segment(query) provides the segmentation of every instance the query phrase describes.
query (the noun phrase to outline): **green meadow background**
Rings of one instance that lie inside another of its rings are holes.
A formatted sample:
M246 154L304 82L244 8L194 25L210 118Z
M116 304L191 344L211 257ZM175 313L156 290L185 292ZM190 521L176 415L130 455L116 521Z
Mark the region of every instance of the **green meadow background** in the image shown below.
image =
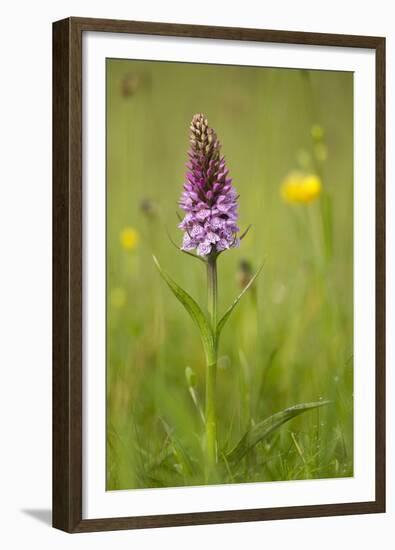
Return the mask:
M251 425L293 404L330 399L333 403L292 420L266 440L258 444L234 470L224 470L220 483L234 483L353 476L353 78L351 73L118 60L107 61L107 490L203 484L203 424L188 388L185 372L187 365L196 373L196 396L204 410L205 361L198 332L189 317L161 279L152 259L154 252L164 269L204 307L206 300L205 266L174 248L166 232L179 244L183 235L177 227L177 204L184 180L190 118L202 111L218 134L239 197L240 227L253 226L239 249L228 251L219 258L219 312L223 312L238 294L247 276L246 264L253 270L264 260L264 268L256 283L245 295L225 327L220 344L217 389L218 436L220 448L232 448ZM287 174L299 169L320 176L324 192L311 204L285 203L279 189Z

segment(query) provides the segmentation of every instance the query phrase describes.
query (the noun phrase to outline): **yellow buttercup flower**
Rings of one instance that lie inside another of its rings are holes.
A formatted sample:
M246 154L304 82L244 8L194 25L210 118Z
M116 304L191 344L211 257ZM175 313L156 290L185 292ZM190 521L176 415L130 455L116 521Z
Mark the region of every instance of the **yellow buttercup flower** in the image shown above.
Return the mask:
M322 186L320 178L314 174L305 174L297 172L293 172L285 178L281 187L281 194L284 201L291 203L309 203L318 198L322 190Z
M120 236L120 240L122 247L126 250L131 250L135 249L138 245L139 241L139 234L134 228L130 227L126 227L121 231Z

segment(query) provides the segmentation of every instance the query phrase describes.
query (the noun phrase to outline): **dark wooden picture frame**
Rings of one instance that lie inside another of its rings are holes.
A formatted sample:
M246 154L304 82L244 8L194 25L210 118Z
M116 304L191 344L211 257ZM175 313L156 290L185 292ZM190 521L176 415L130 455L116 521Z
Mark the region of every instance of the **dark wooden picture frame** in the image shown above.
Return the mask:
M71 533L95 531L251 521L385 512L385 38L376 37L328 34L156 23L76 18L69 18L54 23L53 28L53 526ZM375 51L376 67L376 326L376 389L376 446L375 451L376 497L374 501L350 503L163 515L93 519L82 519L82 272L82 72L82 33L88 31L186 37L359 48L367 48Z

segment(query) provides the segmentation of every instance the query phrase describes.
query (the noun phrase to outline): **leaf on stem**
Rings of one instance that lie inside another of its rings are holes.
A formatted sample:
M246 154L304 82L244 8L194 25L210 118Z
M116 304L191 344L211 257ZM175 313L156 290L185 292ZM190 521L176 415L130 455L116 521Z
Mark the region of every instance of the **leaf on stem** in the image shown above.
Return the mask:
M158 269L160 274L170 289L186 310L197 326L199 330L207 360L207 361L211 363L214 352L214 336L208 319L195 300L170 277L161 267L156 257L153 256L154 261Z
M239 239L241 240L245 239L244 238L248 233L252 226L252 224L249 224L242 234L240 235Z
M252 277L248 283L232 304L224 314L220 320L217 325L216 336L217 340L219 339L220 335L225 324L234 309L242 297L252 285L260 273L263 268L264 264L263 263Z
M257 424L247 431L239 442L230 452L225 455L228 463L236 464L243 458L246 453L258 443L269 436L283 424L295 417L305 412L330 404L332 402L327 400L325 401L320 401L295 405L275 414L261 422Z

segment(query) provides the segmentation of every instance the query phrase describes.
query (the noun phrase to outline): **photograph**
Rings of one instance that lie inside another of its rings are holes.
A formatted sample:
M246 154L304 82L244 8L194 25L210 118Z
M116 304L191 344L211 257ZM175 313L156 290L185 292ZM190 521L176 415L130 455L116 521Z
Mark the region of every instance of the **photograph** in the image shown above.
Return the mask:
M238 550L247 546L277 550L394 550L395 501L390 457L395 455L395 411L391 397L395 376L386 374L386 362L395 363L393 341L395 295L388 286L395 278L395 185L385 185L393 150L393 93L395 52L395 28L390 6L380 0L367 9L358 1L319 4L304 1L223 3L202 0L197 4L179 0L107 3L89 0L30 3L25 0L3 4L1 118L4 141L1 175L3 180L1 297L3 390L1 398L3 430L0 549L137 550Z
M111 491L344 478L353 477L353 354L354 302L353 298L354 76L351 71L317 70L107 58L106 63L106 490Z

